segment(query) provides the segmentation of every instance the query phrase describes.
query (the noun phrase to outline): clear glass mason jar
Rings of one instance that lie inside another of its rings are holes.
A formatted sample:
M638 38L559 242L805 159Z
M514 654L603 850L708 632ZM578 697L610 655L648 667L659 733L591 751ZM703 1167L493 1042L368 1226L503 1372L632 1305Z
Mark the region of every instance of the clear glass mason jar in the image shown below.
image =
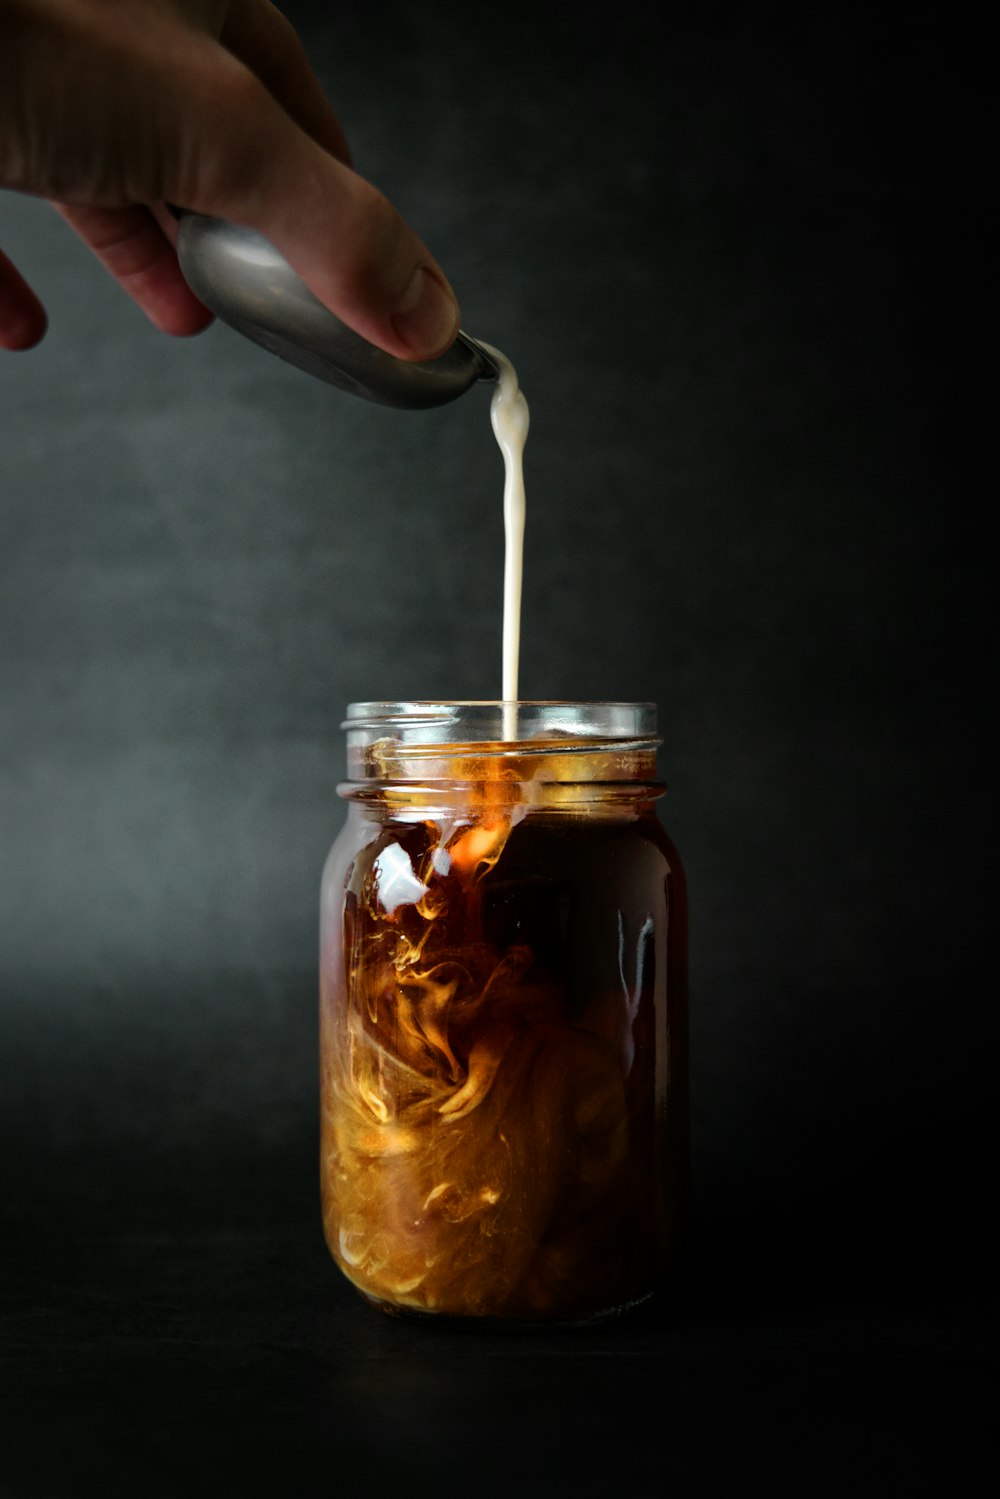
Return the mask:
M322 1200L326 1238L337 1265L366 1298L389 1311L520 1320L587 1320L623 1310L651 1296L673 1254L682 1225L687 1154L686 923L684 878L676 851L656 817L656 710L651 704L528 703L508 703L353 704L347 714L349 818L326 863L321 894Z

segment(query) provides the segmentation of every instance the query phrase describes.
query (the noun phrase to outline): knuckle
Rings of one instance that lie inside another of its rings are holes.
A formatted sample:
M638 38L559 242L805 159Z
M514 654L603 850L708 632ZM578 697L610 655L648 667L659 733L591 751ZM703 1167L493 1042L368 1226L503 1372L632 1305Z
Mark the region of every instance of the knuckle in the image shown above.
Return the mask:
M364 182L364 191L357 193L345 226L345 254L341 269L348 289L360 299L368 299L374 294L390 295L403 290L412 272L412 254L405 253L411 236L403 219L383 195Z
M217 76L205 105L195 115L176 141L177 157L172 172L181 206L217 211L252 200L257 196L268 155L267 118L260 83L240 65L227 63Z

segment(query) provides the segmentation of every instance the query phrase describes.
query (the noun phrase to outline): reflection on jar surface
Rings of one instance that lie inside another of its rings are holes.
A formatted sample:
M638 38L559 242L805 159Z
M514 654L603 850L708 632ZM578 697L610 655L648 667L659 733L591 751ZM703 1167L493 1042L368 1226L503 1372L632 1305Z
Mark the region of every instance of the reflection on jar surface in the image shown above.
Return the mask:
M521 704L517 741L502 741L500 705L379 704L349 709L349 817L323 872L321 953L322 1189L325 1235L338 1266L365 1296L389 1310L523 1320L596 1318L645 1300L658 1284L680 1234L686 1161L686 955L684 882L678 856L655 815L655 714L648 705Z

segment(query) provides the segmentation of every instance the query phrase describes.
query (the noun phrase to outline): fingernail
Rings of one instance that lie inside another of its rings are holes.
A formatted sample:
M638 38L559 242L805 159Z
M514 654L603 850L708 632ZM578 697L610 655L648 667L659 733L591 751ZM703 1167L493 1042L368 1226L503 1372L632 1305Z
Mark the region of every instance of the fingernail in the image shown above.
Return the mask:
M392 316L393 327L412 352L422 357L430 357L444 351L451 343L458 330L459 310L452 292L424 267L419 267L414 273Z

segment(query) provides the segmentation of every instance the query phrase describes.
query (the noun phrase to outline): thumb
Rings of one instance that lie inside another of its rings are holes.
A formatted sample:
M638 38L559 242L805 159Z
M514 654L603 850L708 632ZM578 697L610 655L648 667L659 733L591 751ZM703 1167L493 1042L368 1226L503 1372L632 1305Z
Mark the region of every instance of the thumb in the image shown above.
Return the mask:
M253 73L229 56L228 96L221 108L217 86L186 126L189 148L180 152L180 161L193 164L172 198L179 206L246 225L262 234L284 255L315 295L352 329L387 352L405 359L432 359L449 347L459 329L459 306L445 276L416 233L378 190L322 147L289 116Z

